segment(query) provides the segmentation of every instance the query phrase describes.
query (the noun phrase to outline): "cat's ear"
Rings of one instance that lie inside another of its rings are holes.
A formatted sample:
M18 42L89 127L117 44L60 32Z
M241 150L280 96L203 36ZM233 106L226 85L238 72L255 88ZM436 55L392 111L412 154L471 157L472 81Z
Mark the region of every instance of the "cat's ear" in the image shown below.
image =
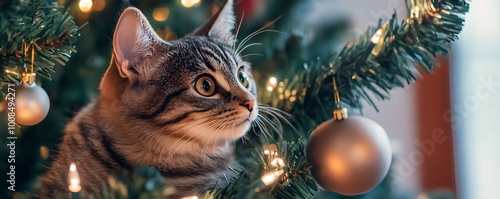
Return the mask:
M194 35L200 35L218 38L229 44L233 44L235 37L233 33L233 29L235 28L236 21L234 13L234 5L233 0L228 0L222 9L216 14L204 25L191 34Z
M140 66L139 62L143 61L148 56L152 55L155 42L160 42L161 40L156 34L146 18L138 8L129 7L123 11L116 26L113 38L113 51L116 58L116 65L120 75L123 78L130 78L135 75L146 75L144 74L139 74L146 71L148 69L140 68L146 66Z

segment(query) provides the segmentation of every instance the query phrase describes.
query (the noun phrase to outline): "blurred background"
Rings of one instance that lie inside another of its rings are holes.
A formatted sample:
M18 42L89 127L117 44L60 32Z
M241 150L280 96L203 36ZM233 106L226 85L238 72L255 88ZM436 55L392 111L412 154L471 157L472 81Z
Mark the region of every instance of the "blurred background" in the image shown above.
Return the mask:
M495 0L472 1L470 13L466 17L466 24L458 42L454 45L450 56L438 58L440 65L432 75L425 75L414 84L391 91L391 100L377 102L378 112L366 104L363 113L380 123L389 134L394 154L394 162L388 179L373 191L353 198L482 198L500 198L500 66L500 27L495 20L500 19L500 2ZM301 63L324 57L329 53L342 47L349 41L364 33L366 27L377 25L379 18L388 19L395 11L402 20L407 12L404 0L235 0L237 20L242 22L238 37L239 40L281 16L271 27L281 33L265 32L251 39L264 45L249 48L245 52L255 71L254 76L261 85L260 96L265 96L266 83L272 76L280 79L281 71L287 67L300 67ZM58 0L59 4L68 7L76 22L81 28L77 46L78 53L74 54L66 66L57 68L52 81L43 80L42 85L51 98L51 107L48 117L41 123L35 126L22 128L21 145L17 150L20 174L16 175L21 190L29 190L39 182L31 176L42 175L50 161L48 157L56 154L57 146L60 142L65 124L84 106L98 95L98 85L109 63L113 29L120 12L124 7L121 0ZM131 4L139 8L146 16L160 37L166 40L175 39L189 33L202 24L224 4L225 0L130 0ZM339 195L323 192L316 198L345 198ZM0 115L2 121L6 121L4 111ZM2 150L1 157L6 156L6 150ZM7 170L2 163L1 170ZM261 54L261 58L251 54ZM5 187L5 179L0 184Z

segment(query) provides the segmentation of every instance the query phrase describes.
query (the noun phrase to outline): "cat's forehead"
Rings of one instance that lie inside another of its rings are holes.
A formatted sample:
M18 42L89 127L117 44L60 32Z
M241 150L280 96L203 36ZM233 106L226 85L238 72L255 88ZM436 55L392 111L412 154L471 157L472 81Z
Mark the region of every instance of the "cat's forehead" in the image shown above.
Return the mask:
M223 53L220 51L224 51L228 53L233 51L232 50L231 46L218 39L204 36L188 36L190 37L185 37L178 40L177 39L177 44L184 47L188 47L187 48L186 50L190 50L204 48L209 48L209 49L214 51L214 53Z
M167 50L171 60L172 61L177 64L181 64L194 70L203 70L208 69L214 71L225 71L230 72L237 69L242 64L240 58L234 54L231 46L212 38L206 37L194 36L184 38L171 42L171 48Z

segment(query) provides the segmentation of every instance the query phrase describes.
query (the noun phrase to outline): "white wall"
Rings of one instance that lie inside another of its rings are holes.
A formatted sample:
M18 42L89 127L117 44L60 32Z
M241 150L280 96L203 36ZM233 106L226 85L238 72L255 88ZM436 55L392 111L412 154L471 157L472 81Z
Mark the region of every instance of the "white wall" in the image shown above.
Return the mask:
M466 16L466 24L463 32L460 36L460 40L454 47L452 67L452 90L455 115L453 126L455 134L455 145L458 183L459 187L459 198L468 199L480 199L500 198L500 36L500 11L500 0L481 0L471 2L471 13Z

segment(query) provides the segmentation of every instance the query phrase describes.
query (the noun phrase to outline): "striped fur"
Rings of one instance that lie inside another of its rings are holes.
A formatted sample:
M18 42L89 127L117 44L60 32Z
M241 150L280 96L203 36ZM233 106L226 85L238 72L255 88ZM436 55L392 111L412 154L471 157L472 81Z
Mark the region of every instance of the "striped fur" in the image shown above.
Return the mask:
M252 77L250 65L243 61L232 49L233 41L228 42L227 37L221 38L201 32L197 32L184 38L170 42L160 41L155 37L133 42L144 42L145 52L137 53L130 63L123 58L127 51L117 56L116 51L117 47L114 43L115 52L108 70L101 81L100 96L76 115L67 126L59 153L43 180L42 185L37 194L37 198L52 198L56 192L67 192L67 175L70 162L75 162L80 173L83 197L99 197L100 190L112 172L122 173L138 165L144 165L156 168L165 176L169 185L174 186L177 191L171 198L175 198L198 194L215 185L223 185L232 174L228 169L235 165L233 150L234 141L243 136L257 116L256 87ZM195 80L202 75L210 75L215 78L217 90L215 95L208 97L201 96L193 87ZM140 18L140 31L146 31L151 28L145 19L136 9L123 11L132 12ZM243 70L249 76L249 86L245 87L238 80L238 70ZM255 102L253 108L243 104L249 100ZM232 30L216 30L218 35ZM217 18L231 17L220 13ZM115 36L119 34L120 28L116 27ZM143 36L151 33L141 32ZM225 21L234 22L234 19Z

